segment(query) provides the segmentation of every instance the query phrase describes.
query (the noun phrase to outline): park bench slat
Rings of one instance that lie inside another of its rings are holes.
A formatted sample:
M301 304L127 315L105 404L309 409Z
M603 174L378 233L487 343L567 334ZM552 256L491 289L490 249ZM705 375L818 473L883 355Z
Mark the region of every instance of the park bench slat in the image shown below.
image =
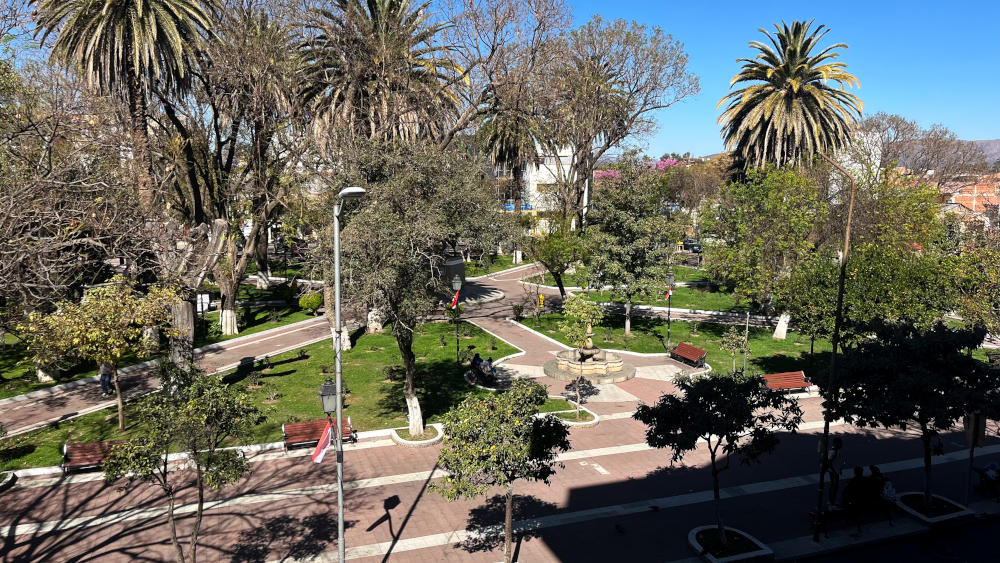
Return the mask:
M707 352L702 349L685 342L680 342L671 352L672 359L680 359L697 367L703 367Z
M765 374L761 376L765 381L769 388L775 390L807 389L813 385L805 376L802 370L799 371L778 373L774 374Z
M324 419L321 420L283 424L282 429L284 446L286 450L294 446L304 446L315 445L320 439L328 421ZM350 417L342 418L341 429L341 437L343 441L357 442L357 433L351 425Z
M110 453L111 449L114 445L124 443L124 440L88 443L64 443L62 468L65 473L71 469L80 470L78 469L99 468Z

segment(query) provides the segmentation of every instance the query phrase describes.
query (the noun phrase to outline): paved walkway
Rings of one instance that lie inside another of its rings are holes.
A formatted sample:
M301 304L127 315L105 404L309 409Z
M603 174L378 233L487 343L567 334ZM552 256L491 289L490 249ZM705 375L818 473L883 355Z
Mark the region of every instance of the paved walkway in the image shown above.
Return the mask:
M11 436L36 429L52 422L65 420L116 405L115 400L100 397L100 385L95 381L72 386L67 389L62 386L7 399L0 406L0 420L6 427ZM324 316L296 323L207 346L196 351L196 362L200 368L209 373L233 369L243 361L269 356L301 347L331 336L329 326ZM128 369L119 376L123 396L127 399L135 398L159 388L159 381L150 374L154 368L149 365L138 369Z

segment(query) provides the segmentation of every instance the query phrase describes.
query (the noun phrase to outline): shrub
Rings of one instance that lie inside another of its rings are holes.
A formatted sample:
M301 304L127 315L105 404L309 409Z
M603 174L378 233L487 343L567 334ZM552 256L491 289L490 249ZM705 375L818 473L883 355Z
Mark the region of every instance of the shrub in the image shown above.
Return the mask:
M263 392L266 400L271 402L276 401L282 396L277 387L274 383L269 382L263 385Z
M524 305L519 303L512 304L512 310L513 316L516 321L520 321L523 317Z
M306 293L300 297L298 303L300 308L309 310L311 313L316 314L318 309L323 305L323 294L318 291L312 291Z
M261 387L261 379L262 377L260 372L256 370L252 370L247 377L247 382L248 388L256 389Z
M269 322L274 323L278 323L281 319L281 315L280 310L271 308L269 311Z
M211 323L208 327L207 331L207 335L212 338L217 338L222 336L222 332L220 320L217 319Z

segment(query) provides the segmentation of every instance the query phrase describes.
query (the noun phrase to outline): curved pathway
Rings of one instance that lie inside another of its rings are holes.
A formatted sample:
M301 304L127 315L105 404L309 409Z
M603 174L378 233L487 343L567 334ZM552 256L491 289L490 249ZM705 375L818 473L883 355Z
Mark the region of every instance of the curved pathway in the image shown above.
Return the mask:
M100 397L100 386L97 381L80 380L0 401L0 420L8 430L8 435L22 434L54 422L67 420L116 405L114 398L110 400ZM208 374L233 369L241 363L299 348L330 337L330 329L325 317L318 317L196 349L196 364ZM146 394L159 388L159 381L151 375L155 368L150 361L120 370L119 380L123 395L128 400Z

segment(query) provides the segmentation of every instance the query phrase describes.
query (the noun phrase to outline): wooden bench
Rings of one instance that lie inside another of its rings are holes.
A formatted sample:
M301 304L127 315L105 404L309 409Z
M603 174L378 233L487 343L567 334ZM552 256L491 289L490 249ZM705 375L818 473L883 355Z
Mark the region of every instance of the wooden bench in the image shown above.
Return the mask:
M66 473L72 470L99 469L104 461L110 453L111 449L114 445L124 443L124 440L117 441L86 443L64 443L63 452L62 471Z
M805 377L804 372L800 371L778 373L772 374L765 374L761 376L769 388L773 390L807 390L812 387L812 383Z
M328 421L324 419L314 421L291 423L286 423L282 425L284 448L287 452L290 447L315 446L321 437ZM342 441L356 443L358 440L357 433L353 428L350 421L350 417L342 418L341 431Z
M671 358L683 361L697 367L703 367L707 353L706 351L685 342L681 342L670 351Z

